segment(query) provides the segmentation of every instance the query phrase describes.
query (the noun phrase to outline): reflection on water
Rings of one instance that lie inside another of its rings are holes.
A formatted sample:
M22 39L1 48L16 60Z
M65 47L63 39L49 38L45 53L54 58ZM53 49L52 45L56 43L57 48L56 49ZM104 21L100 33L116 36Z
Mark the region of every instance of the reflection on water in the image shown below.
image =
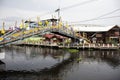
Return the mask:
M3 51L5 54L5 58L0 60L0 79L13 80L120 80L120 75L119 77L120 71L120 55L119 51L81 51L78 53L70 53L64 50L60 49L43 48L37 47L9 47L1 49L1 53ZM78 60L79 59L81 60Z

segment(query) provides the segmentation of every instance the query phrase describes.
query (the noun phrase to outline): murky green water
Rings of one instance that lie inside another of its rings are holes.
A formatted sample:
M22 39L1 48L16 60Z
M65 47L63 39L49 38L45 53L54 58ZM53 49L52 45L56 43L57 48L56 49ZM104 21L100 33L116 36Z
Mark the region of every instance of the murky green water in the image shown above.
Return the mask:
M35 47L8 47L4 48L1 48L0 51L0 80L120 80L120 52L118 51L81 51L78 53L69 53L68 51L60 49L45 48Z

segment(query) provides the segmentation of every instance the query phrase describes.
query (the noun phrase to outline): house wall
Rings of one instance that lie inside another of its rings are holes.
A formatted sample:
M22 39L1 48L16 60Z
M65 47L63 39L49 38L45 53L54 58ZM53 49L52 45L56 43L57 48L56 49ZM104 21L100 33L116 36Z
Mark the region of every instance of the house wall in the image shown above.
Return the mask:
M120 27L118 26L114 26L114 27L107 31L103 32L84 32L86 34L86 38L92 41L90 42L93 42L93 40L96 40L96 43L120 43ZM83 32L81 32L82 37L83 35L82 34Z

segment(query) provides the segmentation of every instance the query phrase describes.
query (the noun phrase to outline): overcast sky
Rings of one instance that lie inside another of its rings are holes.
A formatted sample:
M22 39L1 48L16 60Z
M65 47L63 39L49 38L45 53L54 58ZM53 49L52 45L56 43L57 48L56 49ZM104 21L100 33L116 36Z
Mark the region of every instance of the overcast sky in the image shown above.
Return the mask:
M60 14L62 18L63 21L72 22L76 23L77 24L89 24L106 25L104 26L113 25L120 25L120 0L0 0L0 25L1 27L3 20L6 24L6 27L11 26L13 26L16 20L17 21L19 25L19 23L22 19L27 20L27 19L36 20L36 17L39 16L40 16L41 19L49 18L53 15L57 17L57 13L53 12L60 6L61 10ZM90 19L94 19L96 20L85 21L83 20L88 20ZM100 19L98 19L98 17L102 18ZM45 14L48 13L50 14ZM104 16L102 17L99 16ZM109 15L106 15L107 14Z

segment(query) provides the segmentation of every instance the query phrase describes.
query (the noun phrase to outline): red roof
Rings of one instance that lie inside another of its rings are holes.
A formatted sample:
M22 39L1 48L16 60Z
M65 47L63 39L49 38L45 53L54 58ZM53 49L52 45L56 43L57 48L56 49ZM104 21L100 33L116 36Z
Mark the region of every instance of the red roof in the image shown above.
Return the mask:
M66 37L59 35L54 35L58 38L61 39L66 38Z
M53 37L55 35L53 34L45 34L44 36L45 38L49 38L49 39Z
M45 34L44 37L46 38L50 38L48 39L55 37L61 39L67 38L65 37L60 35L54 34Z

